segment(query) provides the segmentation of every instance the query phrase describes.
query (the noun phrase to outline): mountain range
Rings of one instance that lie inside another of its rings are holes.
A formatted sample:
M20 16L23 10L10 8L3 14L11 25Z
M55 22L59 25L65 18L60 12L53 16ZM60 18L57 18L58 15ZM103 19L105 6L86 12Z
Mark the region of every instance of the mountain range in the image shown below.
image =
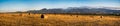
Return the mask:
M116 8L106 7L70 7L66 8L52 8L50 9L44 8L40 10L30 10L26 12L33 13L55 13L53 14L58 13L65 13L68 14L66 13L71 14L118 14L116 15L120 14L120 10L112 10L115 9L120 9L120 8Z

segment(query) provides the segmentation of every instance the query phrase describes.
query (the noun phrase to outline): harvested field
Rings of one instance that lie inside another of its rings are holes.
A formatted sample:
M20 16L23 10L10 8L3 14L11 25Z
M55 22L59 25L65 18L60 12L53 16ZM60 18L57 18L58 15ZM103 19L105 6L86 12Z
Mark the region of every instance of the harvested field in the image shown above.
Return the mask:
M45 17L43 18L40 17L41 14L35 14L21 13L1 13L0 16L0 26L120 26L120 16L115 16L105 15L107 16L103 15L105 16L99 15L73 15L69 14L71 15L59 14L44 14Z

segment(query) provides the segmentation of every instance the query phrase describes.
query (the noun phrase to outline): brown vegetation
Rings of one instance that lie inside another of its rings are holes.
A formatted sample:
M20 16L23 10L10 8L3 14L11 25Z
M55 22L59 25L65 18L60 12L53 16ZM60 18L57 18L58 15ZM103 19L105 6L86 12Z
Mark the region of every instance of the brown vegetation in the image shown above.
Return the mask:
M45 18L44 19L40 17L42 16L39 16L42 14L34 14L30 13L32 14L26 13L1 13L0 16L0 26L120 26L120 16L112 16L108 15L110 16L105 15L107 16L103 15L105 16L101 15L70 15L66 14L68 15L62 14L44 14Z

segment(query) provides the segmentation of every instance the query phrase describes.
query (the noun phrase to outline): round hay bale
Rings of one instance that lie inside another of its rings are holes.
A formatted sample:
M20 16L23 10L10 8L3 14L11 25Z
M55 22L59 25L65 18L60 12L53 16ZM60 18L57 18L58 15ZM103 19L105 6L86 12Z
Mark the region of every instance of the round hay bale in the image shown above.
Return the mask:
M42 13L40 17L44 19L48 18L49 17L43 14Z

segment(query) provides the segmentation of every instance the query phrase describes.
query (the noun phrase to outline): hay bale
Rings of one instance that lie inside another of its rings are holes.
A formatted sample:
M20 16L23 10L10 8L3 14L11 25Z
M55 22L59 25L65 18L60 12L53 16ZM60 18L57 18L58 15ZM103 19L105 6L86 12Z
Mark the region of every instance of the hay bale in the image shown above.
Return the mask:
M45 15L43 14L42 13L40 17L44 19L49 18Z

